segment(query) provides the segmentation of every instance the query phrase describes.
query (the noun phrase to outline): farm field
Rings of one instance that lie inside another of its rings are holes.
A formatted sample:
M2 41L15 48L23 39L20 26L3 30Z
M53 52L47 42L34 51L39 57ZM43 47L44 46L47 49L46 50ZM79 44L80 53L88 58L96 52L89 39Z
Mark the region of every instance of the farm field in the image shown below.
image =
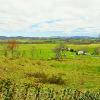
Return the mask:
M2 80L6 80L6 79L10 80L18 85L25 84L39 85L43 87L44 88L52 88L56 90L59 89L70 88L74 90L75 89L76 89L83 92L87 90L94 91L98 91L100 88L100 55L93 55L92 54L94 51L94 49L100 47L100 44L79 45L69 44L65 44L66 47L72 48L76 50L84 50L84 49L92 55L78 55L77 55L73 52L66 51L66 57L63 58L59 60L53 59L55 55L55 52L53 52L53 49L58 46L60 45L58 44L18 44L18 46L17 50L15 50L13 58L9 51L8 54L5 58L4 54L5 54L4 48L5 48L7 44L1 44L0 47L0 79Z

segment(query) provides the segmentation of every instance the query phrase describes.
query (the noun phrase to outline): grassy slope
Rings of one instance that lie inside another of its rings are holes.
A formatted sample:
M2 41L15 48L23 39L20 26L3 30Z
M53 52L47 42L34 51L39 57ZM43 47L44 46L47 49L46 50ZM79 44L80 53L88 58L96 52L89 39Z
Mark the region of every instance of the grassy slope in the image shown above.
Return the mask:
M69 56L66 60L62 61L49 60L49 61L45 59L46 60L38 60L40 59L34 60L27 58L23 57L25 58L13 59L13 60L9 58L1 57L0 58L0 77L3 78L9 78L13 79L18 83L29 82L34 83L36 80L36 78L32 77L26 77L25 75L26 73L43 72L49 77L54 74L54 75L58 75L58 74L62 75L63 79L67 80L66 81L66 85L63 87L69 87L81 89L99 89L100 87L100 67L100 62L99 58L95 58L87 56L76 56L70 57L71 56L69 53ZM47 58L51 57L54 55L51 49L52 49L57 45L53 44L32 44L28 45L19 45L19 50L23 50L27 51L27 55L28 56L30 56L32 54L28 52L29 51L34 47L35 47L35 58L43 58L41 57ZM71 47L75 49L79 49L86 48L86 47L91 51L94 49L92 48L99 47L100 45L98 44L94 44L90 45L70 45L67 47ZM48 86L56 86L57 88L62 86L55 85L51 85L46 83L45 85ZM40 50L42 51L41 56L40 54ZM1 50L3 46L0 46Z
M50 61L34 60L27 59L23 58L13 60L5 58L0 58L0 77L3 78L9 78L13 79L17 82L21 83L25 82L29 82L34 83L35 79L34 77L26 77L25 74L26 73L42 72L46 73L48 77L53 74L58 75L56 74L61 74L66 81L66 86L74 88L85 89L93 89L100 88L100 75L100 63L99 58L82 58L68 59L64 61L53 61L55 60ZM47 86L49 85L48 83Z

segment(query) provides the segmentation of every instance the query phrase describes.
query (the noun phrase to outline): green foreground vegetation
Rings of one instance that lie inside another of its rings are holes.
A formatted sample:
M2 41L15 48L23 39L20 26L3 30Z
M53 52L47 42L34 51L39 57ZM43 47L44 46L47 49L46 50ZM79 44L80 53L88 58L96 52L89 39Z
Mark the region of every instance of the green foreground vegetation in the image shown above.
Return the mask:
M100 44L77 45L73 44L64 44L65 46L69 48L73 48L75 50L84 50L92 55L78 55L74 52L65 51L66 54L67 55L58 60L52 58L56 57L55 56L55 52L53 52L53 49L60 45L58 44L18 44L17 50L16 48L13 52L9 51L6 50L7 44L1 44L0 47L0 88L1 100L4 98L3 100L13 100L10 95L9 92L14 90L9 88L14 86L17 93L14 100L99 100L100 98L100 91L99 93L100 85L100 51L97 49L100 48ZM32 95L33 91L35 91L34 99L28 97L31 97L25 95ZM59 90L58 95L55 91ZM81 95L81 92L79 97L79 91L83 92L82 93ZM31 90L34 86L35 89ZM22 90L21 90L20 86L22 86ZM24 88L24 92L20 92L23 91L23 90ZM67 91L66 93L63 91ZM18 99L18 95L20 95ZM18 87L19 89L15 88ZM20 98L21 95L22 98ZM45 92L46 89L46 94Z

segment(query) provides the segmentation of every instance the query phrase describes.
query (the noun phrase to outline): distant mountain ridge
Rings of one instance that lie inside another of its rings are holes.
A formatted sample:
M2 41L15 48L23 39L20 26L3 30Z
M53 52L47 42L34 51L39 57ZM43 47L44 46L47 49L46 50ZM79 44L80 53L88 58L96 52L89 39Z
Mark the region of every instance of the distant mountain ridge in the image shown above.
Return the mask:
M82 36L69 36L71 37L58 36L46 37L25 37L21 36L11 37L4 36L0 36L0 40L4 40L15 39L47 39L51 38L58 39L56 38L61 39L74 38L96 38L96 37ZM99 38L98 36L97 39L98 38Z

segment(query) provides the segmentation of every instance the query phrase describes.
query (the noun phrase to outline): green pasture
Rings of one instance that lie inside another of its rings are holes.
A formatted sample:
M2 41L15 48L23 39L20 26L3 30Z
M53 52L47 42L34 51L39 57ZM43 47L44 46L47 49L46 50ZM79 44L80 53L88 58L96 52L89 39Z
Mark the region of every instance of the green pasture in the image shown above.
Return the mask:
M46 60L51 58L55 56L55 53L53 51L55 47L59 46L59 44L18 44L18 47L16 51L15 49L15 56L16 54L17 53L24 57L35 59L46 59ZM89 53L92 54L93 53L95 48L100 48L100 44L95 44L81 45L68 44L64 44L65 46L73 49L77 51L80 50L84 50ZM76 57L75 54L76 53L69 52L65 52L66 54L66 58L70 58L71 56L71 58ZM0 47L0 55L3 56L4 54L4 49L6 46L6 44L1 44ZM9 54L10 56L10 53Z

